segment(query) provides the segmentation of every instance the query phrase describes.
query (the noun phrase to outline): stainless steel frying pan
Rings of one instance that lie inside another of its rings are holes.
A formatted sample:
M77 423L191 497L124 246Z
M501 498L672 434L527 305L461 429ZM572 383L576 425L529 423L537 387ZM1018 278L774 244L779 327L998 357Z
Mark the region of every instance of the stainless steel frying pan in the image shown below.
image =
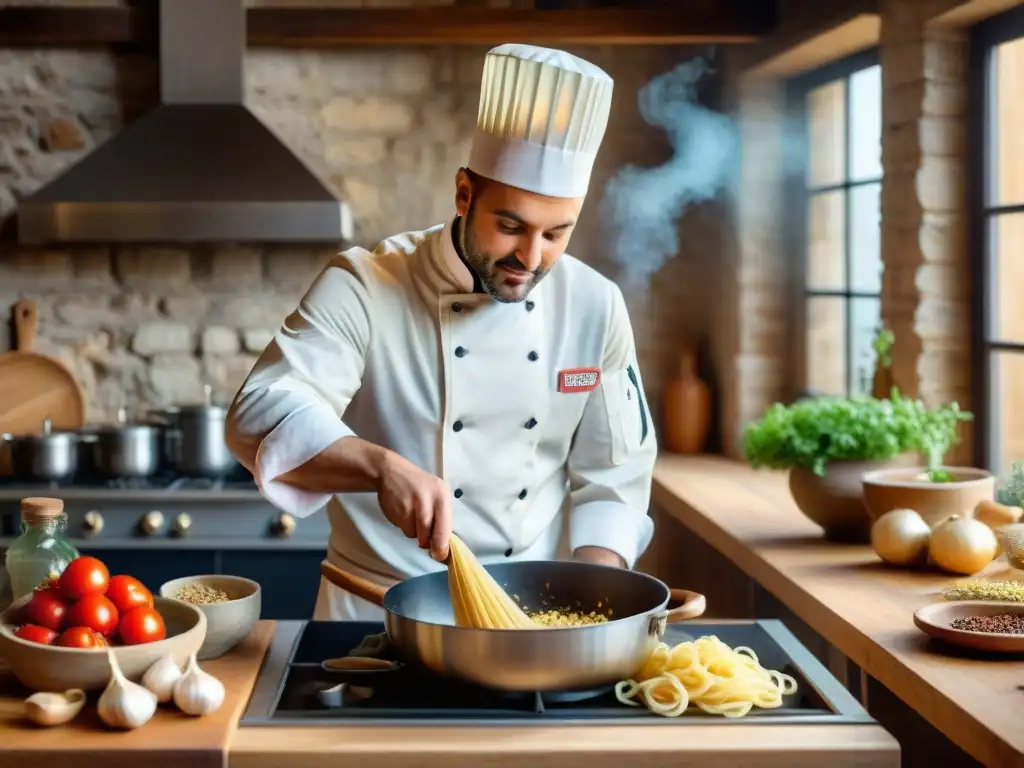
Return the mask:
M593 625L532 630L483 630L455 627L446 571L415 577L384 588L323 561L321 571L325 578L336 586L384 608L387 636L403 663L422 665L433 672L493 688L510 691L559 692L593 689L627 679L637 672L664 634L666 625L702 616L706 606L705 596L689 591L672 589L652 576L630 570L571 561L522 561L490 565L485 568L527 611L566 606L613 612L608 622ZM670 601L680 604L668 609Z

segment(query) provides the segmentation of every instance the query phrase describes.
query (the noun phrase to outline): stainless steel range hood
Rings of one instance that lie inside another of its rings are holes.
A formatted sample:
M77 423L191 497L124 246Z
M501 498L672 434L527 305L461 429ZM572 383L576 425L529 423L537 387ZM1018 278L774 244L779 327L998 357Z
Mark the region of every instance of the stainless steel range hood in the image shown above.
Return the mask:
M20 204L18 212L19 239L22 243L85 242L338 242L350 239L352 226L348 207L266 126L244 105L245 8L243 0L160 0L160 54L161 106L130 124L66 172Z

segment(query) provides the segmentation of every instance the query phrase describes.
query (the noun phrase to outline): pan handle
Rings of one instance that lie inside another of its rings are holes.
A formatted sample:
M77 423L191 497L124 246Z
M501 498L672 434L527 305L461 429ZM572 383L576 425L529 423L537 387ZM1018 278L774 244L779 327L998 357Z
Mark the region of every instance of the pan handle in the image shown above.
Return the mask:
M321 572L325 579L335 586L383 608L386 588L348 572L324 559L321 564Z
M692 591L679 589L670 589L671 600L681 604L668 610L665 619L666 624L671 624L693 619L700 617L706 611L706 599L704 595Z

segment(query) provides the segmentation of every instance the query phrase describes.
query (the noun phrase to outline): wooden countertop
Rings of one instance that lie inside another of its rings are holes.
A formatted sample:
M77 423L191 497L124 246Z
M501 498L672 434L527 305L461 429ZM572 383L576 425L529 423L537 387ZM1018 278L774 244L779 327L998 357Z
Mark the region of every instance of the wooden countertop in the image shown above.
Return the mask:
M470 725L460 728L438 727L374 727L342 726L314 728L248 727L238 729L230 750L229 768L321 768L327 764L334 768L440 768L561 768L586 764L587 768L622 768L627 765L641 765L645 768L706 768L710 764L756 766L760 768L861 768L899 768L899 746L881 727L872 725L782 726L762 723L721 723L702 725L597 726L580 723L571 726L497 727Z
M241 643L220 659L201 662L201 667L225 683L226 700L217 712L202 718L187 717L168 705L161 705L153 719L143 727L129 732L113 731L106 728L96 715L95 702L99 694L92 694L83 712L69 724L48 728L37 727L23 718L23 701L30 694L6 671L0 673L0 764L11 765L19 758L31 765L49 768L174 768L221 768L226 765L228 744L247 703L261 665L273 635L274 622L261 621Z
M912 613L922 605L941 599L940 590L956 578L949 575L911 572L884 567L868 546L840 545L823 542L820 529L801 514L789 495L786 473L752 469L743 463L720 457L687 457L668 454L659 458L654 477L653 502L660 510L676 519L734 563L839 650L977 760L1001 768L1024 766L1024 730L1021 726L1020 705L1024 698L1024 661L970 658L935 646L913 625ZM985 576L1006 577L1007 566L1000 559L987 568Z

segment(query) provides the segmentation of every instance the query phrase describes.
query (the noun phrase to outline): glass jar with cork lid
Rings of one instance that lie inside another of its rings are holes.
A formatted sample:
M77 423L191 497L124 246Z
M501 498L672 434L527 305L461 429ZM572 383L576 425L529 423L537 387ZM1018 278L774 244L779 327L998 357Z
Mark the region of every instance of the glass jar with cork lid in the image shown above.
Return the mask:
M30 593L52 575L59 575L70 562L79 556L78 550L66 539L67 517L62 499L40 497L22 499L20 509L22 523L20 536L13 541L7 551L5 564L11 586L13 600L17 600Z

